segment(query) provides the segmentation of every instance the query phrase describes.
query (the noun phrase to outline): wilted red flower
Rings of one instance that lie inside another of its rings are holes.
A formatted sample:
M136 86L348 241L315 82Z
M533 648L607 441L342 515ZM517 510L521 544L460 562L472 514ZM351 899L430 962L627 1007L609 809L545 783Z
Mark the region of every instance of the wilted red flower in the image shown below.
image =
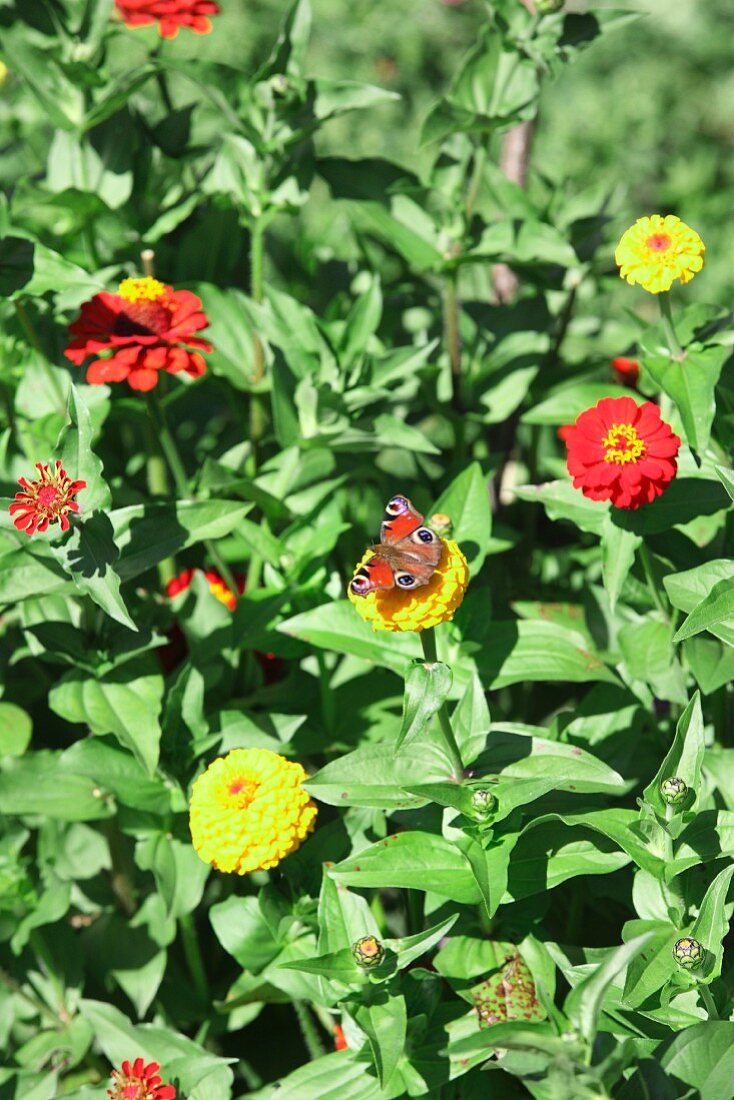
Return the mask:
M336 1051L347 1049L348 1045L342 1026L339 1024L335 1024L334 1031L334 1046Z
M23 478L18 479L23 491L16 493L14 502L10 504L8 512L15 517L13 521L17 530L25 530L29 536L46 530L51 523L59 522L63 532L67 531L70 526L67 512L79 512L79 505L73 498L75 494L86 487L86 481L82 480L72 481L63 468L60 460L56 460L54 469L48 464L37 463L36 467L40 474L39 478L30 482Z
M143 1057L138 1057L131 1067L129 1060L123 1061L121 1069L112 1071L113 1087L107 1090L108 1096L115 1100L175 1100L176 1090L172 1085L162 1085L162 1079L159 1075L160 1066L156 1061L145 1065Z
M236 604L236 597L220 575L216 571L207 569L203 571L211 592L219 600L228 607L230 611L234 611ZM167 582L166 589L166 594L172 598L187 590L190 586L194 576L199 570L192 568L184 571ZM245 589L245 580L241 577L236 578L238 592L241 596Z
M649 401L639 405L629 396L601 399L596 406L581 413L567 439L567 467L576 488L580 488L585 496L598 501L610 500L614 508L635 509L660 495L675 476L677 468L676 457L681 440L661 418L659 408Z
M617 378L622 384L635 388L640 372L640 365L638 359L623 357L617 357L612 360L612 366Z
M65 356L79 367L87 357L95 356L87 371L87 381L93 385L127 380L133 390L148 391L156 386L160 369L172 374L183 371L192 377L199 377L206 371L205 362L198 350L211 351L211 345L193 334L209 324L199 297L187 290L177 290L152 278L146 277L137 279L129 278L120 283L117 294L101 292L82 305L80 317L68 327L75 338L65 351Z
M188 27L198 34L206 34L212 30L211 20L207 16L219 14L220 10L219 5L213 0L115 0L116 6L127 26L133 27L157 22L160 36L164 38L176 38L180 27Z

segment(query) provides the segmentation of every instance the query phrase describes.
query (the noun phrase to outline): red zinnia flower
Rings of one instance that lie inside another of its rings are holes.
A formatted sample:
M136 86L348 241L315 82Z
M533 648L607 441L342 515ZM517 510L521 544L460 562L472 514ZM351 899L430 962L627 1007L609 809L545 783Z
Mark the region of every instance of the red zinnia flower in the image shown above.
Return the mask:
M637 359L622 357L617 357L612 360L612 366L618 380L624 385L635 388L640 372L640 365Z
M36 465L41 477L30 482L23 478L18 479L23 491L16 493L14 502L10 504L8 511L12 516L16 513L13 524L19 530L25 530L29 536L46 530L50 523L59 522L63 532L67 531L70 525L67 512L79 512L79 505L73 498L75 494L86 487L86 480L71 481L63 468L60 460L56 460L54 469L48 464L37 463Z
M566 442L570 434L574 429L574 425L570 424L558 426L556 434L559 440Z
M128 278L121 283L116 294L101 292L82 305L80 316L68 329L75 338L64 353L78 367L89 356L95 357L87 372L87 381L93 385L127 380L132 389L146 392L156 386L160 369L173 374L184 371L192 377L202 376L206 368L202 356L191 348L212 351L211 345L193 334L207 326L209 322L196 295L186 290L177 291L153 278L146 277L137 279Z
M347 1049L348 1045L342 1026L338 1023L333 1026L335 1027L334 1034L334 1046L336 1051Z
M127 26L132 27L157 22L160 36L164 38L175 38L180 27L190 27L196 34L207 34L213 29L208 16L219 14L220 10L219 5L213 0L115 0L117 8Z
M113 1100L175 1100L176 1090L172 1085L162 1085L162 1078L157 1074L161 1066L154 1061L145 1066L143 1057L138 1057L132 1065L126 1060L122 1062L121 1070L112 1070L113 1088L106 1091Z
M213 595L232 611L236 609L236 597L220 575L216 571L206 569L204 574ZM184 571L167 582L166 593L170 599L187 590L190 586L197 569L191 568ZM237 588L240 595L245 591L245 580L241 577L236 577Z
M661 418L659 408L649 401L639 405L629 396L601 399L595 407L581 413L567 439L567 467L576 488L580 488L585 496L598 501L610 500L614 508L635 509L659 496L675 476L677 468L676 457L681 440Z

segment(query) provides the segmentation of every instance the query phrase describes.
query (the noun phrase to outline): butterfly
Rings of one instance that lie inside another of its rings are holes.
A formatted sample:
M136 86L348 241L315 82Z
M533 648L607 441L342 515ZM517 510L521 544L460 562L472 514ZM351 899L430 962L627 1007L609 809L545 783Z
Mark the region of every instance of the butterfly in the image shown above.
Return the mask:
M442 557L443 543L438 535L424 524L424 518L413 506L407 497L396 495L387 503L380 529L380 543L369 548L374 555L358 569L350 583L350 591L356 596L365 596L374 590L414 589L429 583Z

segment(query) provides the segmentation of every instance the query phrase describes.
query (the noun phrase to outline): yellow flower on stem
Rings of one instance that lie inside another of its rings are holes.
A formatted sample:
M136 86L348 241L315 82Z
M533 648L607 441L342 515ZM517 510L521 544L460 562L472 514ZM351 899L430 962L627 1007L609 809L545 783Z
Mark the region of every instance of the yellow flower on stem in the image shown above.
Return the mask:
M300 784L308 777L302 766L266 749L234 749L224 757L217 758L193 785L190 806L190 827L193 845L201 859L221 871L243 874L256 870L272 868L298 848L315 826L317 807Z
M445 621L450 621L463 599L469 578L469 570L466 560L457 543L451 540L444 540L442 557L429 582L410 591L398 588L387 590L374 590L363 596L356 596L349 586L346 594L362 618L376 630L405 631L423 631ZM373 550L368 550L356 568L355 573L373 556Z
M615 261L620 269L620 276L633 286L636 282L650 293L657 294L669 291L674 281L678 280L683 284L688 282L703 268L705 247L699 235L676 216L657 214L641 218L623 234L615 251Z

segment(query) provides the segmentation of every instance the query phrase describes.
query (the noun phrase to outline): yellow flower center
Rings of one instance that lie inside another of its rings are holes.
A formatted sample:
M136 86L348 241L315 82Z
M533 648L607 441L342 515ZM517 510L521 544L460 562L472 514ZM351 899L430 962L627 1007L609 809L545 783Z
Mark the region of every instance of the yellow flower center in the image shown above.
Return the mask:
M231 807L239 809L245 809L252 803L258 788L258 783L243 776L230 780L227 789L227 801Z
M638 436L635 428L629 424L613 424L606 437L602 438L602 444L605 449L604 461L621 465L631 462L637 462L645 453L645 443Z
M166 285L151 277L127 278L119 284L118 294L128 302L135 303L142 301L156 301L165 294Z
M654 233L646 239L646 244L649 249L656 252L663 252L668 250L672 244L671 237L666 233Z

